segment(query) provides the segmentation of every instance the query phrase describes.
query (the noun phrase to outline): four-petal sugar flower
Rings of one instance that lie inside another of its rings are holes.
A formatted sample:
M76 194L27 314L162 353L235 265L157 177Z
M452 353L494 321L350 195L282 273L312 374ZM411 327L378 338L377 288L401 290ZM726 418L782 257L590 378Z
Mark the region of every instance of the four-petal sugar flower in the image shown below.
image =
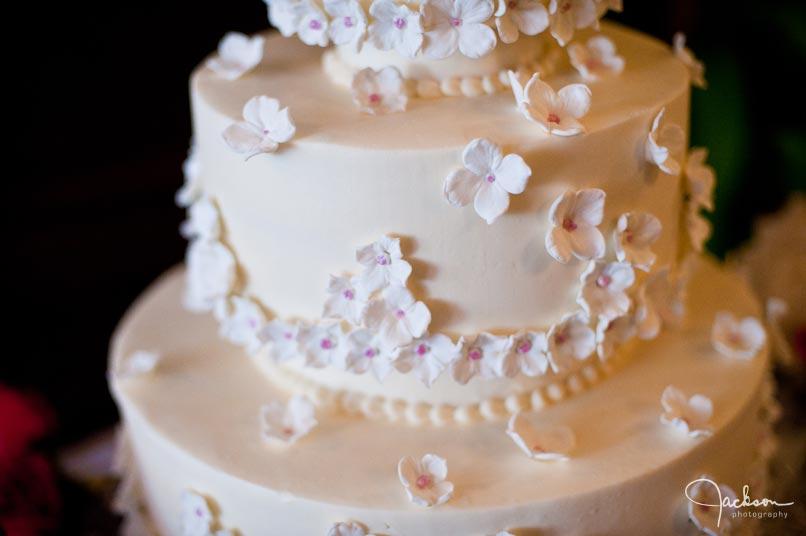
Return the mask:
M512 43L518 40L520 32L528 36L533 36L542 32L548 27L549 21L548 11L543 3L538 0L498 0L498 8L495 14L498 33L503 43Z
M425 36L423 51L426 56L437 59L445 58L455 53L457 49L463 54L471 58L478 58L490 52L495 46L497 41L494 31L485 22L493 15L494 7L492 0L425 0L421 6Z
M656 165L665 173L676 176L680 174L681 170L680 163L672 156L681 152L685 141L685 133L679 125L666 123L661 127L661 122L665 113L665 107L658 112L654 119L645 144L645 157L647 161Z
M574 364L587 358L596 348L596 340L594 331L589 326L589 318L582 312L565 314L560 322L552 326L547 335L550 362L553 370L557 372L571 368Z
M612 40L604 36L595 36L584 44L578 43L572 43L568 48L569 57L573 66L583 78L593 80L605 76L612 76L620 74L624 69L625 61L622 56L617 55L615 45Z
M200 494L190 490L185 490L181 496L181 532L182 536L207 536L211 534L214 521L214 517L206 498Z
M324 0L325 11L332 17L328 30L330 38L335 45L352 45L354 50L359 51L366 37L367 29L367 19L363 8L357 0Z
M642 339L651 339L657 336L663 324L674 325L684 312L685 278L678 276L673 278L668 266L664 266L649 275L635 297L636 301L635 317L638 336Z
M262 433L264 438L287 443L293 443L310 432L318 423L315 417L315 407L309 399L303 396L296 396L289 399L287 403L275 400L261 407L261 417Z
M205 312L213 310L216 303L227 295L234 285L236 273L234 257L228 248L219 242L212 242L204 240L195 240L190 243L186 255L186 275L184 304L187 309L194 312Z
M549 7L551 33L561 46L565 46L573 37L576 29L580 29L592 26L596 24L598 20L598 11L594 0L550 0Z
M709 153L706 148L692 148L688 154L684 171L686 179L686 191L689 198L689 202L696 204L697 208L702 208L708 211L713 211L714 207L713 197L716 180L716 176L713 168L705 162Z
M217 57L210 58L207 62L207 67L223 78L230 80L235 80L256 67L262 61L265 39L261 36L252 37L236 32L228 32L219 43Z
M454 487L452 483L446 480L447 476L447 464L445 459L432 454L427 454L419 461L409 456L400 459L398 466L398 475L401 483L404 487L411 502L425 507L439 506L449 500L453 495Z
M395 368L402 373L413 371L424 385L429 388L442 372L454 362L462 357L462 341L455 344L448 336L441 334L433 334L415 340L410 344L401 348L397 358L394 363Z
M270 358L280 362L289 360L298 356L300 353L298 337L299 331L299 325L295 323L289 323L279 320L272 320L264 325L258 333L258 337L262 343L268 345L268 354Z
M251 353L257 352L263 344L258 335L265 321L265 314L258 304L253 300L239 296L233 296L228 300L220 300L215 309L215 315L220 324L219 332L222 337L236 344L243 346Z
M367 327L378 332L381 336L386 347L393 348L410 343L413 339L421 336L426 332L431 320L431 313L423 302L415 300L414 296L406 288L398 286L392 286L385 289L380 299L375 299L370 302L366 313L365 320Z
M676 56L688 69L692 85L704 89L708 86L705 79L705 67L703 63L697 59L690 49L685 46L686 40L686 35L678 31L673 38L673 49Z
M713 346L722 354L729 357L746 360L752 359L764 345L766 338L766 333L760 322L756 318L750 317L739 319L730 312L721 311L717 313L712 328L711 338Z
M574 432L568 426L559 426L543 427L534 424L520 412L516 412L509 420L506 433L521 450L529 457L534 460L547 461L567 460L569 452L574 448L576 442Z
M381 50L395 50L406 57L414 58L421 49L423 42L423 27L420 13L414 11L405 5L393 0L375 0L370 7L370 14L374 19L369 28L369 40L375 47Z
M548 253L559 262L566 263L573 257L583 260L589 260L601 258L605 253L605 241L601 231L596 227L602 223L606 195L604 191L597 189L583 189L575 192L569 191L557 198L552 205L549 214L549 220L552 227L546 234L545 243Z
M277 28L284 37L292 37L296 32L300 19L298 5L300 0L264 0L267 6L268 10L269 21L273 27Z
M633 267L648 272L656 260L656 254L650 250L650 246L657 241L660 236L662 227L660 220L652 214L640 212L629 212L621 215L618 220L615 232L615 253L619 261L632 263Z
M350 333L347 337L347 369L361 375L370 369L381 383L388 375L392 369L393 356L391 351L385 347L384 341L379 334L367 329L358 329Z
M685 491L688 502L688 516L698 530L709 536L719 536L733 533L735 522L734 513L738 510L734 505L738 502L736 492L727 485L717 483L713 477L705 474L689 483Z
M130 378L145 375L151 373L156 369L161 358L161 356L158 352L142 350L139 350L134 352L126 358L116 372L117 376L123 378Z
M356 249L356 260L366 268L358 277L357 282L364 288L366 292L371 293L391 285L404 286L412 270L411 265L403 259L400 244L400 239L384 236L375 243Z
M302 42L308 45L316 45L322 47L327 46L329 41L328 32L328 19L325 14L313 0L300 0L293 5L297 19L297 25L296 32Z
M593 318L601 316L612 320L627 313L632 302L625 292L634 284L635 276L633 268L629 263L617 262L607 263L599 261L591 261L585 271L580 277L581 287L577 297L577 301L589 316Z
M617 346L626 342L634 337L637 333L637 329L635 323L635 318L633 314L626 314L611 320L604 317L599 318L596 328L596 332L597 354L602 361L606 361L613 353Z
M180 207L188 207L202 197L203 193L199 183L202 168L195 143L191 143L187 157L183 163L182 168L184 179L182 187L176 192L175 199L176 205Z
M523 374L529 377L534 377L545 373L550 365L548 354L548 340L545 333L530 331L523 331L514 335L508 352L500 362L498 375L504 377L514 377L519 374Z
M325 302L322 316L326 318L343 319L353 325L357 326L362 324L367 307L369 295L362 286L357 284L356 278L339 277L331 275L327 291L329 295Z
M219 211L213 201L209 198L203 195L188 208L188 218L181 226L180 231L183 236L188 239L200 238L205 240L214 241L220 237L221 228Z
M233 151L247 155L247 159L258 154L275 152L281 143L289 141L296 132L296 128L289 114L288 108L280 108L279 100L264 96L257 96L249 100L244 107L243 112L244 121L232 124L223 133L224 139Z
M500 147L488 139L478 138L471 141L463 151L463 161L465 168L453 172L444 181L443 192L448 202L455 206L464 206L473 201L476 212L490 225L509 208L509 194L522 194L532 171L520 155L510 154L504 156Z
M512 343L511 337L500 337L486 333L482 333L477 336L473 342L464 345L461 357L453 361L451 365L451 373L454 380L461 385L465 385L472 377L477 376L487 379L494 378L501 367L500 362L506 357Z
M684 392L670 384L663 392L661 401L664 411L660 417L661 423L674 426L692 437L709 436L712 432L709 422L713 414L713 404L709 398L699 393L687 398Z
M387 66L377 72L371 68L366 68L355 74L352 84L352 92L353 100L362 112L374 115L379 115L405 111L408 100L405 83L398 69L392 66Z
M364 525L354 521L350 521L348 522L340 522L333 525L328 531L327 536L375 536L370 534Z
M347 348L344 335L340 324L301 326L298 337L306 359L306 365L316 368L331 366L341 369L346 368L346 358Z
M541 126L545 132L562 136L573 136L584 132L586 128L578 121L589 111L591 99L591 92L587 85L581 84L571 84L563 87L557 92L547 83L540 79L539 73L535 73L524 87L516 72L508 71L510 83L518 108L525 117Z

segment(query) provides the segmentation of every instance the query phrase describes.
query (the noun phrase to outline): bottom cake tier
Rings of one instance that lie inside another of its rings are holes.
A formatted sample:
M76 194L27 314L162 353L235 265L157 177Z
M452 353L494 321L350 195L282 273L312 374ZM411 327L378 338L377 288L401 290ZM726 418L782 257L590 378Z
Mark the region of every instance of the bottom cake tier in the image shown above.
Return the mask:
M365 525L370 534L394 536L487 536L507 530L516 535L665 535L697 533L688 513L687 484L704 474L739 491L748 483L754 496L761 491L766 470L764 445L769 435L768 354L766 347L749 361L725 357L715 351L709 339L716 311L760 317L760 308L740 278L707 260L694 265L685 320L677 329L665 330L657 339L637 344L639 356L607 379L569 399L527 415L537 423L568 425L576 433L576 446L566 461L545 462L530 460L506 434L507 420L438 426L375 421L318 408L318 427L293 445L280 447L262 438L259 417L262 404L291 395L268 382L244 351L219 339L213 318L186 313L181 306L183 271L176 268L161 278L137 301L122 322L112 344L110 383L120 408L131 453L127 484L134 490L155 533L166 536L183 534L183 495L188 489L206 498L217 526L241 535L325 536L334 523L355 520ZM448 479L456 486L453 498L441 506L426 508L410 503L398 478L397 463L404 456L418 457L431 452L448 460ZM660 421L661 395L668 385L711 398L714 408L711 436L693 437ZM147 375L116 374L133 353L146 350L161 354L157 368ZM129 505L135 515L137 500Z

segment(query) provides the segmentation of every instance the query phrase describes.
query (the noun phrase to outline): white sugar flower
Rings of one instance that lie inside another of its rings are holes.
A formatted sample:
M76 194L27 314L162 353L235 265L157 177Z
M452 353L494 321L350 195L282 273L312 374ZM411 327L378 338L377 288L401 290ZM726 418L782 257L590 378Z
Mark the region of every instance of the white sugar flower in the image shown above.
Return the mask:
M210 58L207 62L207 66L220 76L229 80L235 80L256 67L262 61L265 39L261 36L252 37L236 32L228 32L219 43L217 57Z
M645 157L647 161L656 165L665 173L672 175L679 175L681 171L680 163L672 156L681 152L685 142L685 134L682 128L676 124L664 124L661 128L661 122L665 113L665 107L658 112L654 119L645 144Z
M579 121L590 109L591 90L585 84L571 84L563 87L557 92L547 83L540 79L539 73L534 74L524 87L516 73L512 71L507 71L518 108L525 117L541 126L545 132L562 136L573 136L584 132L585 128Z
M626 314L611 320L604 317L599 318L596 328L596 332L597 354L602 361L606 361L613 353L616 347L630 340L636 335L637 331L635 323L635 318L633 314Z
M567 48L571 62L583 78L593 80L601 77L619 75L623 70L626 62L622 56L617 55L615 44L609 38L600 35L592 38L584 44L578 43L573 43Z
M325 11L332 17L328 31L330 38L335 45L351 45L355 51L359 52L366 37L367 27L367 19L363 8L357 0L324 0Z
M619 261L632 263L634 267L648 272L656 260L656 254L650 250L650 246L657 241L660 236L662 227L660 220L652 214L640 212L623 213L618 219L615 234L615 253Z
M512 43L518 40L520 32L531 37L542 32L548 27L549 21L548 11L543 3L538 0L498 0L498 8L495 14L497 29L503 43Z
M353 325L361 325L366 311L369 295L362 286L357 284L355 278L340 277L331 275L327 291L330 296L326 299L322 316L326 318L343 319Z
M249 100L244 107L243 112L244 121L232 124L223 133L224 139L233 151L243 154L247 154L247 159L261 153L271 153L276 151L281 143L289 141L295 134L296 128L289 114L288 108L280 109L280 104L278 100L264 96L257 96Z
M211 534L211 529L214 522L214 517L206 498L200 494L190 490L184 490L181 496L181 536L207 536Z
M574 448L576 442L574 432L568 426L556 426L548 427L538 426L529 421L521 412L516 412L509 420L506 433L525 454L533 460L550 461L567 460L569 452Z
M636 303L635 316L638 335L641 339L651 339L657 336L662 325L674 325L684 313L685 279L681 277L673 278L667 265L651 273L639 290L636 296Z
M298 341L299 327L297 323L289 323L279 320L274 320L265 324L260 330L257 335L262 343L268 345L268 353L271 358L280 362L289 360L300 355L299 340Z
M245 347L251 353L257 352L262 345L261 339L258 335L265 321L265 314L258 304L252 300L239 296L233 296L228 300L220 300L215 309L216 317L220 323L220 336L234 343Z
M426 332L431 320L431 313L423 302L415 300L412 294L406 288L398 286L392 286L385 289L380 299L371 300L366 313L366 321L367 327L378 332L383 339L385 346L393 348L410 343L413 339L421 336Z
M333 525L328 531L327 536L375 536L370 534L364 525L354 521L348 522L340 522Z
M375 243L356 249L356 260L365 267L364 271L359 275L357 281L367 292L371 293L391 285L404 286L412 270L411 265L403 259L400 244L400 239L384 236Z
M212 200L205 196L200 196L188 209L188 219L182 225L180 229L181 235L188 239L200 238L211 241L219 240L221 231L220 218L218 209Z
M315 2L311 0L301 0L294 5L298 19L296 32L302 42L308 45L324 47L328 45L329 40L328 33L328 18Z
M425 30L425 40L423 51L426 56L437 59L445 58L455 53L457 49L464 55L471 58L478 58L485 55L495 47L497 40L494 32L485 22L493 15L494 7L492 0L426 0L420 5Z
M121 378L129 378L146 375L155 371L161 359L161 355L157 352L142 350L138 350L129 355L123 362L115 374Z
M264 0L268 9L269 21L273 27L277 28L284 37L291 37L296 33L300 19L300 11L298 8L299 0Z
M587 358L596 348L595 332L589 327L589 318L582 312L565 314L559 323L553 325L547 335L550 362L553 370L557 372L571 368L574 364Z
M660 418L661 423L674 426L692 437L709 436L712 432L709 422L713 414L713 405L710 399L703 395L696 394L687 399L684 392L669 384L663 392L661 401L664 411Z
M513 336L509 350L505 356L500 362L499 376L512 377L523 374L531 378L545 373L550 365L548 354L548 341L546 333L530 331L522 331Z
M586 28L594 25L598 20L598 13L596 5L593 0L550 0L549 7L551 33L561 46L565 46L573 37L576 29Z
M552 226L545 236L545 243L548 253L559 262L566 263L573 257L583 260L589 260L601 258L605 253L605 239L597 227L602 222L606 195L604 191L597 189L583 189L575 192L569 191L558 197L552 205L549 214L549 220Z
M306 365L316 368L323 368L331 365L342 370L346 368L346 361L347 347L344 335L339 324L323 325L301 326L298 337L306 359Z
M703 148L692 148L688 155L684 172L686 179L686 189L690 204L693 203L698 207L710 211L714 211L714 203L713 198L716 181L716 176L713 168L705 163L708 155L707 149Z
M207 312L213 309L217 301L225 297L231 290L235 282L235 261L234 257L228 248L219 242L211 242L204 240L195 240L190 243L186 255L186 282L184 304L187 309L196 312Z
M478 376L484 379L489 379L495 377L501 368L501 361L506 357L512 343L511 337L501 337L482 332L473 342L464 344L462 355L451 363L451 373L454 380L461 385L465 385L473 376Z
M366 68L355 74L352 84L352 92L353 100L362 112L374 115L379 115L405 111L408 100L405 83L398 69L392 66L387 66L377 72L371 68Z
M705 67L703 62L699 61L690 49L685 46L686 40L686 36L681 32L677 32L673 38L673 49L675 55L688 69L692 85L704 89L708 86L705 78Z
M369 27L369 39L374 46L381 50L395 50L402 55L411 58L415 57L422 47L423 39L423 27L420 13L414 11L405 5L392 0L375 0L370 7L370 14L374 20Z
M201 172L202 168L195 143L191 143L187 157L183 163L182 168L184 179L182 187L176 192L175 199L176 205L180 207L187 207L202 197L202 190L200 184Z
M385 347L384 340L376 333L367 329L361 329L351 332L347 337L347 369L361 375L370 369L377 379L382 382L392 370L393 354L392 349Z
M509 208L509 194L519 194L523 192L532 171L520 155L512 154L504 156L500 147L489 139L478 138L471 141L463 151L463 161L465 169L456 170L445 179L443 193L450 204L461 207L473 202L476 212L490 225Z
M688 516L698 530L709 536L720 536L734 533L736 519L734 515L738 509L734 506L739 502L733 489L723 484L718 484L714 478L708 475L702 475L697 479L693 480L685 489L685 493L688 499Z
M740 320L736 316L729 312L722 311L717 313L713 324L711 338L713 346L722 354L729 357L746 360L752 359L764 345L766 338L766 333L760 322L756 318L747 317Z
M317 424L314 405L309 399L303 396L296 396L289 399L287 403L275 400L261 407L261 421L263 438L288 443L293 443L310 432Z
M712 227L710 221L702 215L700 211L695 204L690 204L686 207L685 216L686 231L691 247L695 252L700 253L704 250L704 246L711 236L712 232Z
M454 487L452 483L446 480L447 476L447 464L445 459L432 454L427 454L419 461L409 456L400 459L398 466L398 476L407 493L409 500L415 504L428 507L437 506L443 504L453 496Z
M611 320L626 314L630 307L631 301L625 291L634 284L635 276L633 268L629 263L617 262L607 263L599 261L591 261L586 269L580 277L581 286L576 300L583 308L589 317L593 318L601 316Z
M409 345L402 347L397 358L394 363L395 368L402 373L407 373L413 370L422 383L429 388L442 372L454 362L462 357L462 340L455 344L450 338L442 334L433 334L415 340Z

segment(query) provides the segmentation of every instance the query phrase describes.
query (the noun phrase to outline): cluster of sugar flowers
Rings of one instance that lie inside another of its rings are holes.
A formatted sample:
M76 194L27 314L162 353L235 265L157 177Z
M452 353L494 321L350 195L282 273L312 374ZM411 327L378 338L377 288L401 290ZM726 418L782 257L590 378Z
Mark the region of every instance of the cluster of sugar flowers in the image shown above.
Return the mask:
M349 46L358 52L366 42L381 50L394 50L406 57L413 58L419 54L436 59L445 58L458 52L470 58L480 58L494 49L499 38L503 43L513 43L521 34L533 36L549 29L561 46L565 46L573 37L575 30L590 27L598 28L598 22L608 9L621 10L621 2L617 0L552 0L547 7L541 0L498 0L497 6L494 0L426 0L420 4L419 10L412 9L407 3L394 0L373 0L367 15L359 0L267 0L270 21L286 38L296 34L305 44L324 47L331 43Z

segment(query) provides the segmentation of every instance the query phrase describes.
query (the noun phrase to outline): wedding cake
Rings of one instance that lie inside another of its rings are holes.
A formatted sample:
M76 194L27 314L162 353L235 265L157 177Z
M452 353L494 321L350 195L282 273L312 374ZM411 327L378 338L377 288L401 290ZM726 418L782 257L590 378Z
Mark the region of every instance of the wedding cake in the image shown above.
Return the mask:
M703 66L677 35L673 47L601 19L608 10L621 10L620 0L413 0L268 0L269 21L283 35L229 35L191 77L193 141L177 202L188 209L186 263L162 276L129 310L111 344L110 384L123 416L120 464L124 477L118 501L129 534L283 536L664 535L750 531L736 508L719 506L746 484L754 495L763 493L775 408L760 308L741 278L702 255L715 179L704 148L687 149L690 87L705 85Z

